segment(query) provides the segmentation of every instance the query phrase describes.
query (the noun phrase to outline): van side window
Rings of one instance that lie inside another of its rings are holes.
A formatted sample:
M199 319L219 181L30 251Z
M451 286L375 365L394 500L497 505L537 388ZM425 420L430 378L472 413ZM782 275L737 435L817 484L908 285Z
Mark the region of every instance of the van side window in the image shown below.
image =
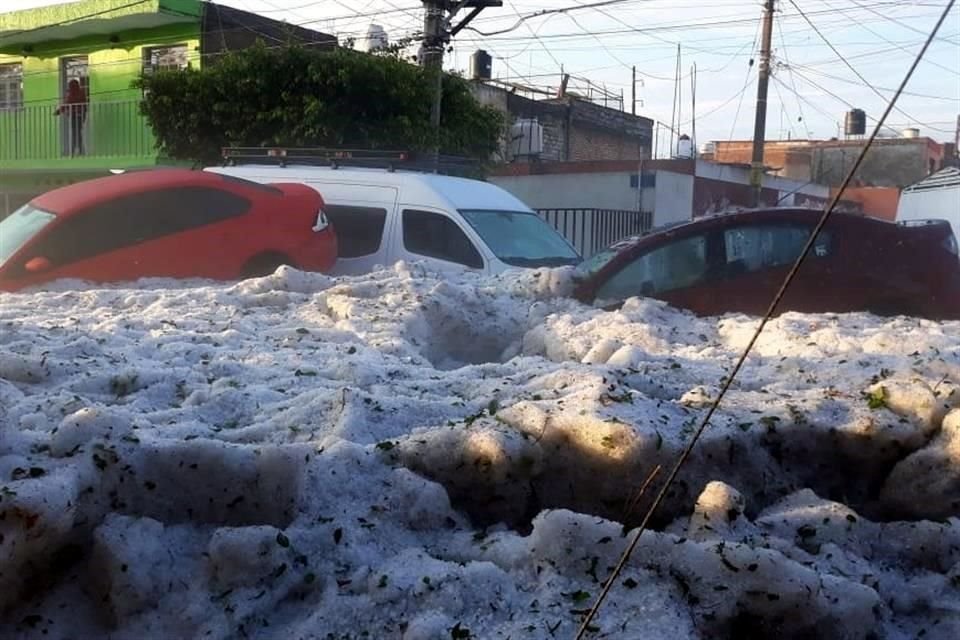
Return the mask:
M380 250L387 213L385 209L380 208L326 204L324 208L327 217L333 225L338 245L338 256L344 258L355 258L373 254Z
M482 269L484 265L481 255L460 227L448 217L437 213L408 209L403 211L403 246L411 253L464 265L471 268Z

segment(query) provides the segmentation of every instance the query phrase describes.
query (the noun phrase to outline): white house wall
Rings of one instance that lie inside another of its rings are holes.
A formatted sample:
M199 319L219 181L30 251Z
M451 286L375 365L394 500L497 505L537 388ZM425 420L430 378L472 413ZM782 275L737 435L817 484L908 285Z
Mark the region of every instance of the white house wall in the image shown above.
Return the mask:
M519 176L493 176L488 180L515 195L533 209L558 208L594 208L615 209L636 211L639 203L637 189L630 186L630 172L611 172L607 173L555 174Z
M654 190L654 228L669 224L690 220L692 215L694 177L690 175L664 171L656 171L656 182Z

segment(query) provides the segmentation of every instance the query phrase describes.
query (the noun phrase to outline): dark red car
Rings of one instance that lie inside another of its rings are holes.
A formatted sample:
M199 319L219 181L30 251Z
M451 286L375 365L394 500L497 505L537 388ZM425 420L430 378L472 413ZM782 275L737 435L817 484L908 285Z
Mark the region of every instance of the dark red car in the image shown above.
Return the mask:
M42 194L0 222L0 290L11 291L65 277L98 282L125 281L148 277L233 279L268 274L283 264L314 271L326 271L334 265L337 254L336 238L323 213L323 199L315 190L300 184L265 185L208 172L183 169L166 169L127 173L79 183Z
M773 209L747 211L702 219L617 243L578 266L576 297L586 303L615 304L634 296L654 297L704 316L737 311L762 316L809 237L821 212L804 209ZM905 314L939 319L960 318L960 261L956 239L947 221L931 221L907 226L858 215L834 213L817 240L777 311L836 312L868 311L883 315Z

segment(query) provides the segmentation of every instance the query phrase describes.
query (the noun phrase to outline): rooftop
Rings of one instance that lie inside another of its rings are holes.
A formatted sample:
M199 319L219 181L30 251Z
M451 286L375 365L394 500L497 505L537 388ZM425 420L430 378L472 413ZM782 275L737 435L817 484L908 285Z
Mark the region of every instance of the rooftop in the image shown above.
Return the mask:
M173 24L196 22L202 17L202 3L198 0L82 0L74 3L54 5L0 14L0 53L19 53L23 48L36 43L74 39L87 36L114 33L118 31L161 27Z

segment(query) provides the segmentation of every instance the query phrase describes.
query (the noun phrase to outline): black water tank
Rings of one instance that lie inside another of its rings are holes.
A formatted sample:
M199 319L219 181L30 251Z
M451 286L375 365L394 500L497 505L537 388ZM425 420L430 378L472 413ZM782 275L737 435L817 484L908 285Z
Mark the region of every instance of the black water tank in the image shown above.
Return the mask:
M850 136L864 135L866 128L866 115L864 111L860 109L853 109L846 113L845 120L845 135Z
M492 56L484 50L477 50L471 57L471 78L474 80L489 80L492 76Z

